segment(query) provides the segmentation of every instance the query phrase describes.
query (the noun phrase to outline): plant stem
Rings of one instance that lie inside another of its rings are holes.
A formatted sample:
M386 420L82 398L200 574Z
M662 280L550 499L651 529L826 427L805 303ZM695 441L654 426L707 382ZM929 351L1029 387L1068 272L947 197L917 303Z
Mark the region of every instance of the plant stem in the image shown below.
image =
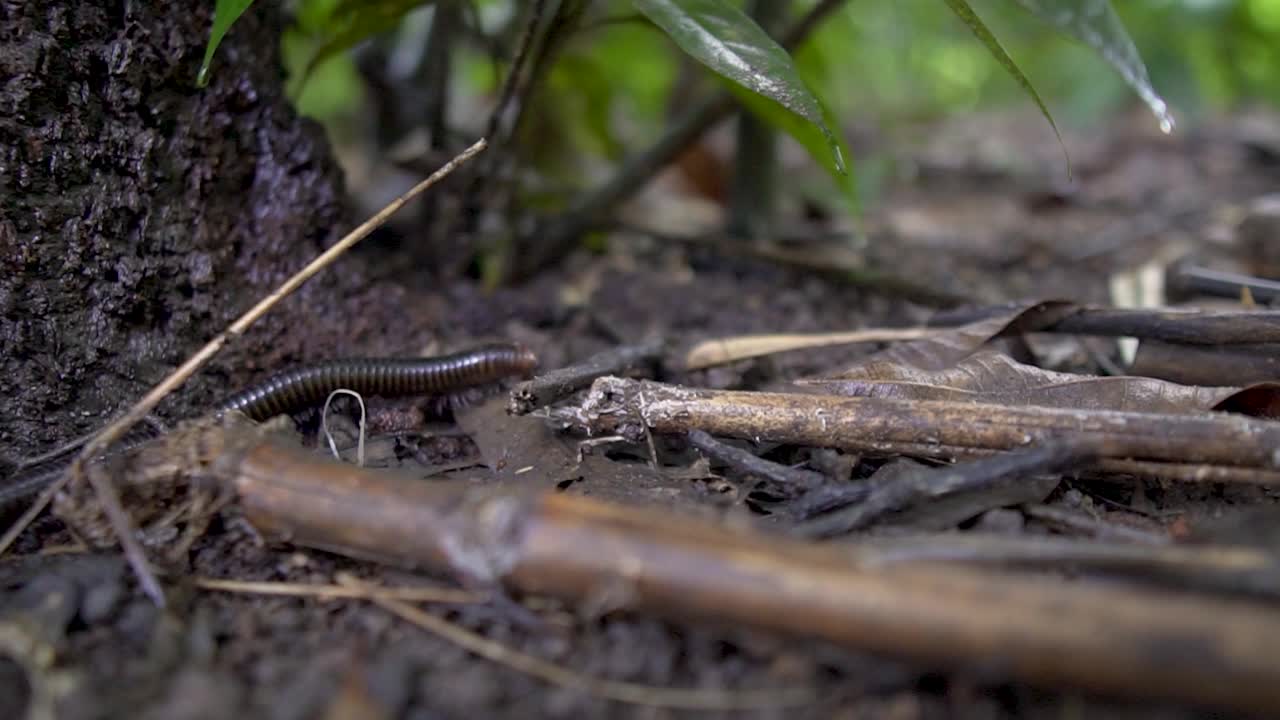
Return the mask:
M777 168L776 134L770 126L752 113L744 109L739 111L734 166L730 181L728 232L732 237L751 238L767 236L772 226L775 213L775 180ZM789 3L782 0L751 0L747 10L764 31L771 33L785 16Z
M563 215L539 226L529 237L524 238L525 260L522 267L514 268L510 281L526 277L552 264L572 249L583 234L599 224L602 219L645 185L663 168L736 107L735 100L725 90L699 102L674 122L668 133L649 148L627 161L609 181L580 199ZM781 44L790 51L799 46L825 18L844 4L846 0L822 0L782 36Z

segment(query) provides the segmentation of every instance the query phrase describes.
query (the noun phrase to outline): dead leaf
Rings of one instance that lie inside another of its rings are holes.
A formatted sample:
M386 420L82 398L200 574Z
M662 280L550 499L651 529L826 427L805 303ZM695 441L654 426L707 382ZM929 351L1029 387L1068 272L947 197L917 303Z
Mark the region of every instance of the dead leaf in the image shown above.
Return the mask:
M1107 377L1056 372L1021 363L1004 354L989 350L976 353L946 369L926 370L886 360L871 361L850 370L835 378L800 381L803 385L833 394L846 396L1038 406L1069 409L1175 413L1192 413L1221 410L1269 418L1280 418L1280 384L1255 385L1248 388L1182 385L1158 379L1134 376Z
M1072 302L1051 301L1012 303L1001 307L983 309L979 319L921 339L896 345L868 358L853 369L872 362L888 362L910 366L923 370L939 370L950 367L972 354L992 340L1001 336L1020 334L1051 326L1064 317L1078 311L1079 307ZM948 320L946 315L940 313L931 324L945 324Z

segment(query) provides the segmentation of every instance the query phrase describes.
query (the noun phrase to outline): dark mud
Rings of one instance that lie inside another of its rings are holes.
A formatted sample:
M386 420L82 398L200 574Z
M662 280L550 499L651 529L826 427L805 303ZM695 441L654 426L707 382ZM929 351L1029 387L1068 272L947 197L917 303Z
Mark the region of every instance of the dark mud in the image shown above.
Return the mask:
M278 67L250 59L275 56L276 6L259 3L223 45L210 88L193 87L212 3L42 3L0 2L0 245L0 454L12 460L74 438L136 398L264 292L337 236L346 225L342 183L319 128L296 118L283 98ZM697 713L621 704L558 688L476 657L370 606L351 601L252 597L197 590L191 577L322 583L342 569L393 584L411 576L382 566L265 543L229 512L213 524L182 567L165 569L171 604L163 612L147 602L117 555L51 553L72 540L55 519L36 523L0 567L0 706L11 708L54 702L64 718L310 718L334 711L336 698L363 702L361 716L419 718L716 717L809 718L1196 717L1194 709L1111 702L1006 683L982 667L945 673L864 654L709 625L669 623L623 613L600 619L541 598L521 598L545 622L532 630L502 605L436 606L433 611L496 640L591 675L660 686L755 689L815 685L822 700L799 708ZM1119 120L1089 137L1069 138L1080 186L1067 194L1045 178L1061 175L1058 152L1035 117L1009 121L998 148L985 155L965 123L948 126L898 159L916 169L868 218L867 262L880 271L981 302L1028 296L1106 301L1109 276L1174 247L1217 253L1248 201L1280 182L1276 158L1257 148L1239 119L1221 119L1169 140L1149 130L1150 120ZM489 337L524 341L550 368L653 335L697 337L750 332L799 332L911 323L929 309L876 288L705 247L619 233L605 254L580 254L524 286L488 294L468 281L426 286L416 276L371 281L367 255L351 255L304 287L162 408L168 420L193 414L222 393L297 360L460 347ZM1104 485L1061 489L1054 502L1150 529L1201 517L1270 500L1263 490ZM423 412L412 402L379 402L370 411L409 434L383 443L380 461L459 481L492 481L471 443L446 424L419 427ZM849 349L796 353L668 379L718 387L759 387L849 361ZM743 510L710 482L669 497L726 512ZM585 477L573 490L624 498L629 489L601 487ZM1061 356L1060 366L1091 369L1096 359L1079 350ZM774 459L841 465L843 459L784 455Z

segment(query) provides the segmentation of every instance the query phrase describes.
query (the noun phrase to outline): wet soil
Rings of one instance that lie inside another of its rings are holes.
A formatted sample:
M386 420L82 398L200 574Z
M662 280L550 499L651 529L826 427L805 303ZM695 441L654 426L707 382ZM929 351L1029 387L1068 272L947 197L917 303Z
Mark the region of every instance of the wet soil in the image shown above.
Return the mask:
M57 445L99 425L345 228L343 185L319 130L290 113L275 68L239 60L276 41L272 5L255 8L223 46L212 86L202 92L191 84L212 4L71 4L70 9L0 2L0 69L13 80L0 89L0 150L5 168L0 224L0 394L0 454L11 460ZM51 701L63 718L545 717L972 718L1091 716L1150 718L1198 717L1195 708L1119 702L1009 683L976 659L972 670L940 669L712 624L667 622L623 611L600 618L543 598L518 598L544 622L532 628L505 604L433 605L431 611L490 638L589 675L658 686L754 689L810 685L821 699L799 707L707 712L622 704L552 685L484 660L362 602L239 595L196 589L191 577L326 583L341 569L390 584L422 577L372 563L266 542L229 511L193 546L185 566L165 569L171 604L162 611L146 600L117 553L62 552L74 539L51 517L35 523L0 568L0 706L37 711ZM876 271L978 302L1034 297L1106 302L1113 278L1174 252L1229 254L1248 202L1280 184L1280 150L1253 130L1280 123L1274 116L1222 118L1165 139L1147 118L1120 118L1080 138L1068 135L1079 188L1062 192L1060 159L1038 118L1019 116L955 121L918 138L884 139L905 172L868 216L866 240L847 243ZM930 308L875 285L637 232L619 232L601 253L582 252L524 285L489 293L467 280L431 285L365 267L381 254L353 255L307 285L161 409L166 420L187 416L223 392L297 360L345 355L377 355L459 347L488 338L510 338L530 345L550 368L656 334L677 338L905 325L927 317ZM1104 485L1060 490L1056 500L1126 523L1138 515L1155 528L1197 523L1227 508L1267 502L1265 491L1155 486L1140 492ZM412 428L379 441L384 462L427 475L460 467L453 480L490 480L474 445L446 423L419 427L411 403L380 402L371 411ZM714 387L756 387L828 369L870 350L841 348L788 354L665 379ZM749 511L726 486L697 478L659 501L715 515ZM624 498L632 491L586 476L567 491ZM1097 358L1077 345L1056 355L1060 368L1096 369Z

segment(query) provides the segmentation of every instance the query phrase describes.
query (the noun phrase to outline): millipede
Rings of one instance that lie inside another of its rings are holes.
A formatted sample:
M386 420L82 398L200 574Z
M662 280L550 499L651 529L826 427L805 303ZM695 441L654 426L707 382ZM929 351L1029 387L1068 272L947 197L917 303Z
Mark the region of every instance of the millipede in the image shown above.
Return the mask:
M258 423L276 415L295 413L321 402L336 390L347 389L366 396L401 397L424 395L447 395L488 385L508 377L530 375L538 366L536 354L521 345L512 343L492 343L464 351L434 357L341 359L303 365L272 376L225 399L212 412L216 415L238 410ZM69 463L49 460L0 484L0 510L38 494L64 472ZM111 453L125 452L152 438L145 436L127 440Z
M386 397L443 394L490 384L508 376L525 375L537 368L537 358L530 350L516 344L491 344L463 352L427 358L347 359L306 365L276 375L225 400L218 408L219 413L238 410L257 422L276 415L295 412L322 401L336 389L348 389L360 394Z

